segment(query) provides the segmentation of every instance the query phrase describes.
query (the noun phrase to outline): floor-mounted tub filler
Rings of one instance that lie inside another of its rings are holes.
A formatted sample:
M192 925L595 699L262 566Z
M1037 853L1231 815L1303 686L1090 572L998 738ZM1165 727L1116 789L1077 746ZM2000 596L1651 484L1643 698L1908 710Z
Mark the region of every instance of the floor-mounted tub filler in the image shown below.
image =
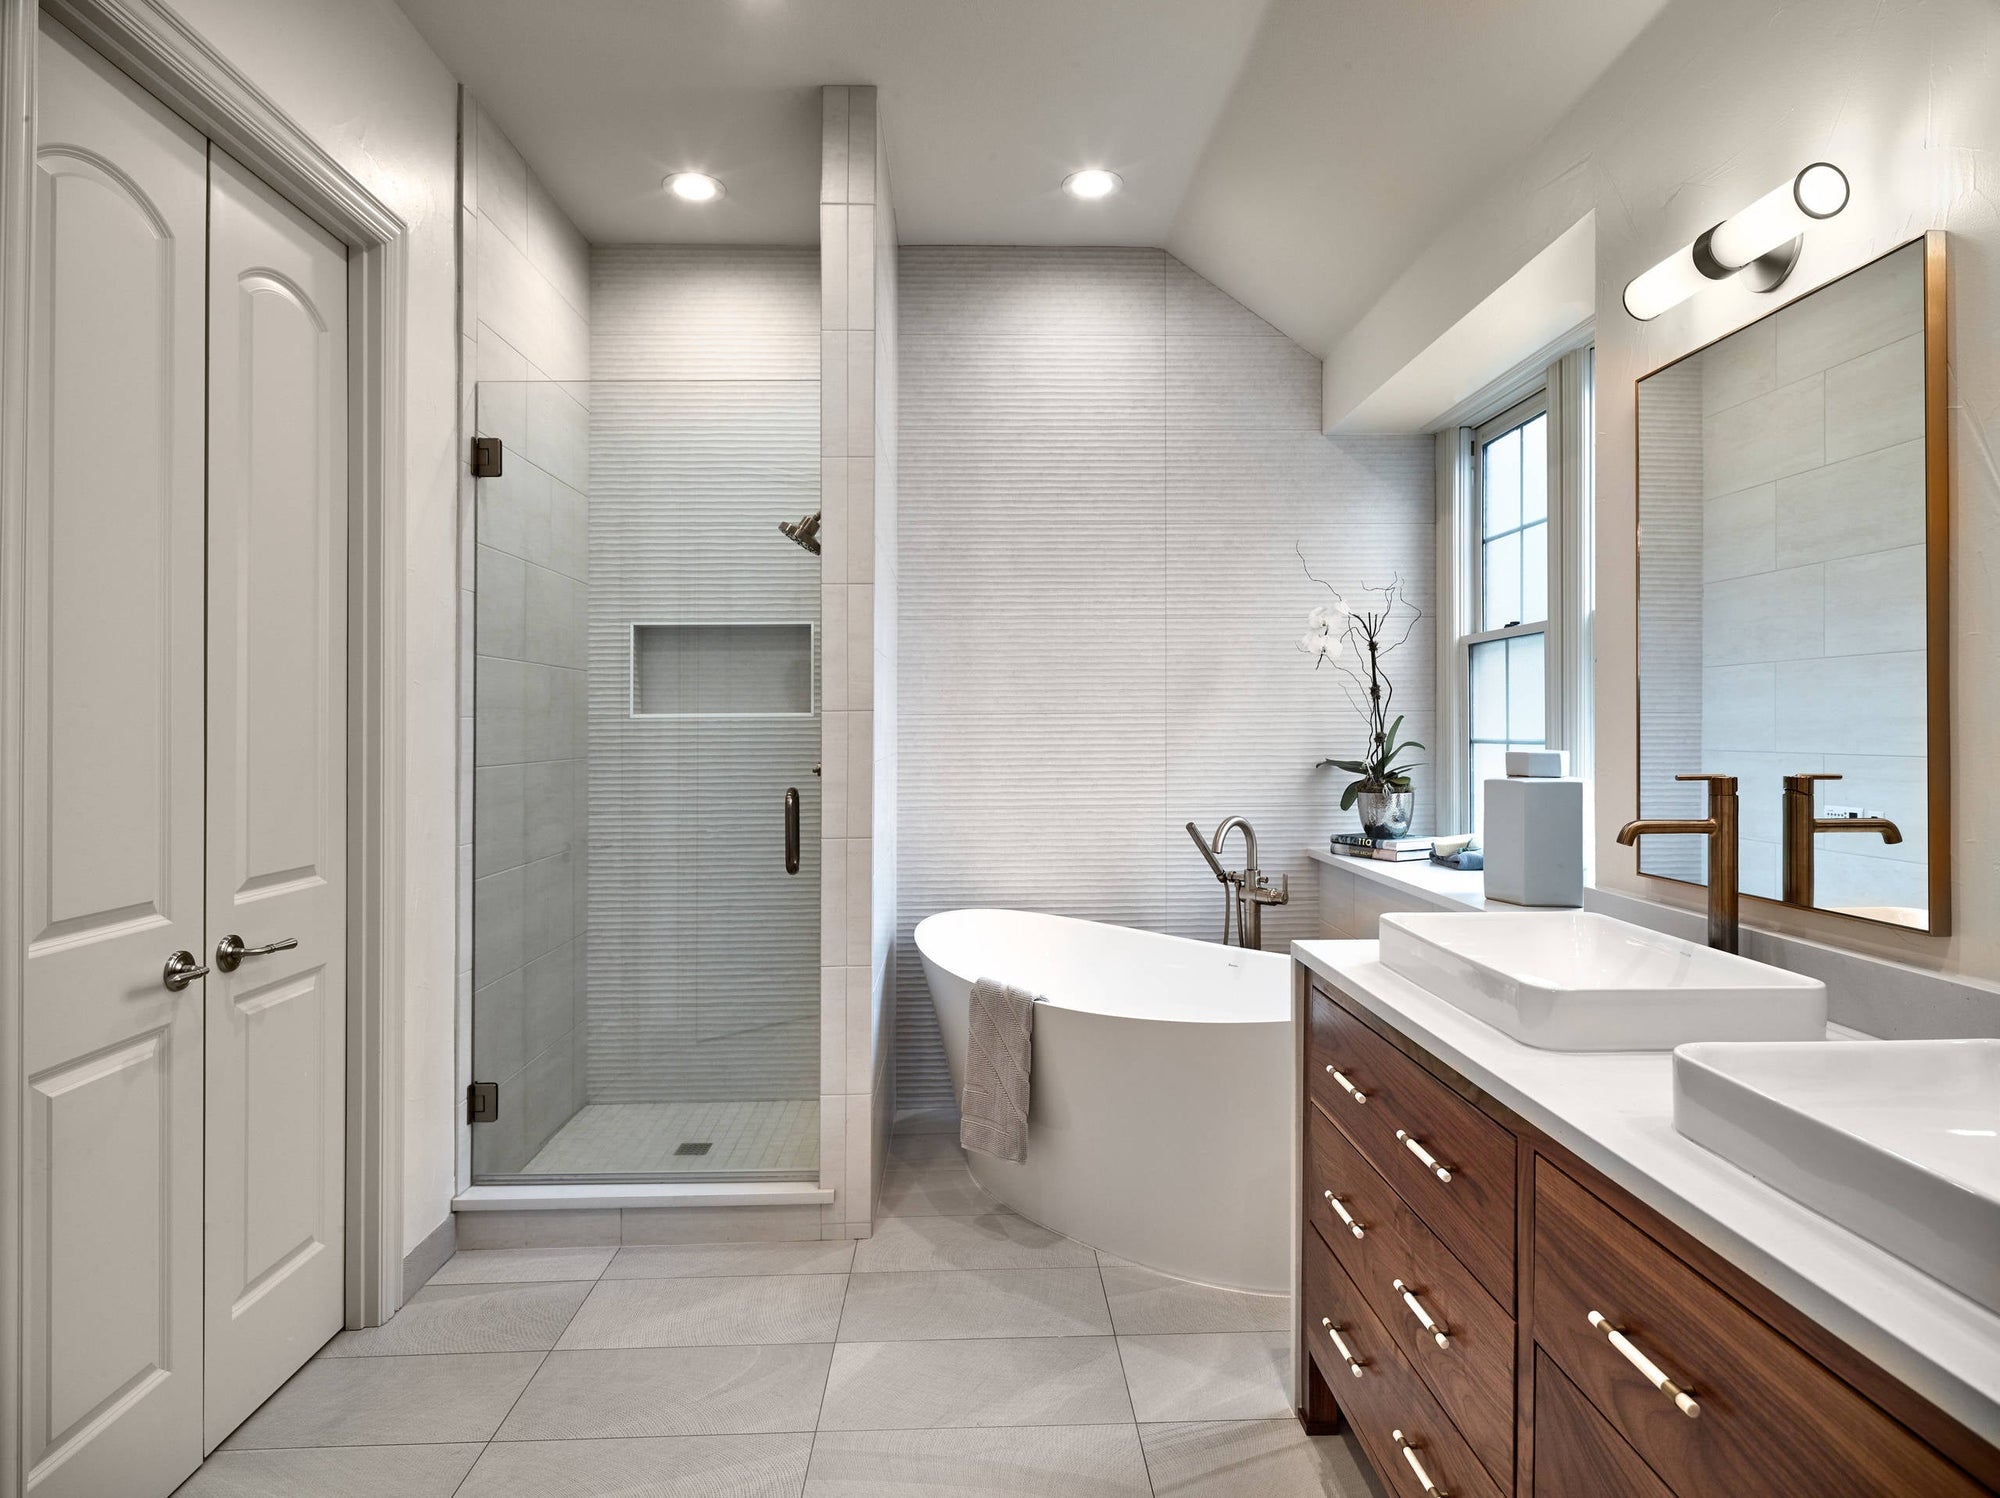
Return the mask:
M1238 1289L1283 1292L1289 1275L1290 1066L1290 967L1287 957L1044 914L978 909L939 913L918 924L915 936L941 1027L955 1090L963 1084L970 988L979 977L992 977L1040 995L1035 1021L1028 1157L1020 1165L969 1152L971 1171L985 1190L1028 1219L1136 1263L1179 1277Z

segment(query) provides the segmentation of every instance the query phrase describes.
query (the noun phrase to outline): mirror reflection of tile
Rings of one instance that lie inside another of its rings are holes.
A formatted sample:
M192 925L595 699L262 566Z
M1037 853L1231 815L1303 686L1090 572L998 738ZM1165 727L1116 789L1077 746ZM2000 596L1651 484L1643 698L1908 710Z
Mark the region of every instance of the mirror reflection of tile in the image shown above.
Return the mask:
M1822 771L1844 777L1818 786L1819 815L1888 816L1904 834L1894 846L1873 836L1821 834L1815 847L1818 907L1922 910L1927 904L1925 403L1923 245L1914 242L1639 382L1641 806L1645 816L1699 816L1700 787L1674 783L1675 772L1693 769L1737 775L1742 783L1741 892L1775 899L1781 894L1781 793L1785 774ZM1643 873L1701 881L1704 850L1697 839L1662 839L1641 850Z

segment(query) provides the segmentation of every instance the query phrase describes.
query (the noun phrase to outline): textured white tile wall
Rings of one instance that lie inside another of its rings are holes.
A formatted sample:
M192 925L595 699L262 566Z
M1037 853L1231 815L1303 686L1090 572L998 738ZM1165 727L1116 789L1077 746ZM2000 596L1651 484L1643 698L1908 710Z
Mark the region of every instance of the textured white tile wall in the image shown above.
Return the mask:
M461 532L460 1071L501 1085L501 1119L460 1136L480 1174L519 1170L582 1103L582 1048L578 1040L584 943L583 670L587 586L588 468L582 386L589 369L588 249L513 148L469 95L461 94ZM469 442L474 430L504 441L504 477L474 482L469 475Z
M1315 674L1295 645L1318 593L1302 574L1300 548L1317 574L1348 591L1400 574L1428 616L1433 602L1433 459L1428 438L1325 439L1319 431L1320 363L1169 255L1141 249L910 248L901 253L901 494L899 508L899 891L897 1099L901 1108L951 1105L936 1023L909 931L930 912L972 904L1010 904L1212 939L1220 933L1221 892L1182 828L1242 813L1257 826L1265 869L1292 878L1293 905L1266 913L1265 944L1274 949L1315 929L1314 871L1304 849L1355 819L1337 813L1338 786L1314 761L1360 748L1361 724L1327 673ZM1416 738L1431 737L1434 656L1427 622L1395 658L1395 681Z
M1671 771L1692 766L1738 776L1742 788L1742 890L1775 899L1781 888L1781 782L1786 773L1828 770L1848 778L1820 786L1818 802L1892 817L1906 834L1895 846L1861 834L1826 834L1817 839L1819 905L1927 904L1927 810L1925 779L1925 518L1921 246L1910 246L1795 303L1641 385L1642 806L1648 815L1700 814L1700 788L1670 785ZM1641 852L1642 871L1700 878L1702 857L1692 840L1659 841Z
M819 505L818 266L813 251L625 245L593 255L592 502L589 667L590 922L588 1099L595 1104L815 1098L821 1060L819 921L822 866L809 857L796 876L783 871L783 796L788 787L800 790L802 834L809 847L820 829L819 724L813 716L646 720L630 714L633 624L803 623L819 629L820 567L776 530Z

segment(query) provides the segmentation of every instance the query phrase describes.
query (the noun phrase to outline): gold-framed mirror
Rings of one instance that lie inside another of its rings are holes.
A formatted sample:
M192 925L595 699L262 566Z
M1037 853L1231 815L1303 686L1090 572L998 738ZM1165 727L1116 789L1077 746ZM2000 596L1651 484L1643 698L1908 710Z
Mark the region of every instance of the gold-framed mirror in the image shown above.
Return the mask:
M1639 786L1642 817L1700 817L1702 788L1673 778L1690 771L1736 775L1741 799L1740 893L1933 934L1948 932L1950 920L1946 242L1932 231L1637 381ZM1650 839L1640 847L1641 874L1699 884L1707 880L1701 839Z

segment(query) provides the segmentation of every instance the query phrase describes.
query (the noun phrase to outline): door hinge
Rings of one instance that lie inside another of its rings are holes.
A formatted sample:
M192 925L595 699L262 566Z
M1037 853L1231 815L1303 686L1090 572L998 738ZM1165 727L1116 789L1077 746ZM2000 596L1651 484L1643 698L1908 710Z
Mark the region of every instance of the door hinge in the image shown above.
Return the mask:
M482 1082L474 1081L467 1088L467 1121L472 1124L489 1123L497 1120L499 1113L499 1084L494 1082Z
M472 442L471 473L474 478L497 478L502 476L503 462L503 441L496 437L475 437Z

